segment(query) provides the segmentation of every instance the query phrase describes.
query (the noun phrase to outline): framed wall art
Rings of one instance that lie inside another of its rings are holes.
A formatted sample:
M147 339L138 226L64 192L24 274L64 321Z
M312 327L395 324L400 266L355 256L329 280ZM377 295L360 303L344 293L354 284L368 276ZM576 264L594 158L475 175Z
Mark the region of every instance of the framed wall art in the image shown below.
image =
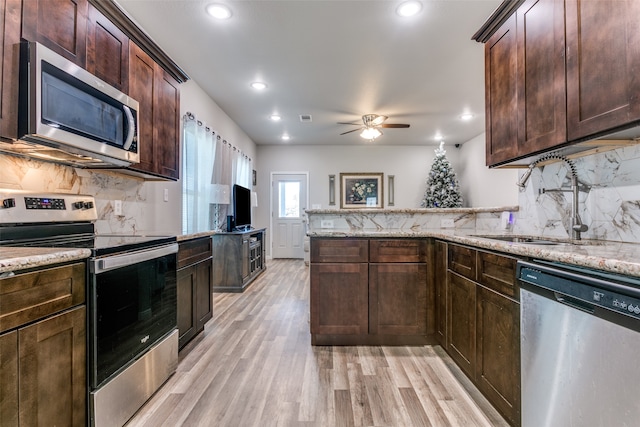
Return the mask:
M378 208L383 208L383 183L384 173L340 173L341 191L340 208L345 209Z

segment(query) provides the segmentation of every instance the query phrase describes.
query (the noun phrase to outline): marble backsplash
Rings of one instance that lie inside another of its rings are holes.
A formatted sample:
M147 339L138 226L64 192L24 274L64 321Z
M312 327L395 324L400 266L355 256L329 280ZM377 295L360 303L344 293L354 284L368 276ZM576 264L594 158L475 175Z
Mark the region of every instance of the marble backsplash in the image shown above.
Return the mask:
M136 234L152 230L152 225L148 219L154 216L149 215L148 190L148 183L138 178L107 171L96 171L74 168L66 166L26 159L9 155L0 154L0 188L5 188L47 192L79 194L91 195L95 197L98 216L96 223L96 231L101 234ZM113 200L122 200L123 216L115 216L113 209Z
M640 145L637 145L575 159L579 183L583 185L585 190L580 192L579 203L579 213L584 224L588 225L588 231L582 234L583 238L635 243L640 243ZM543 235L557 237L569 237L569 220L571 210L572 196L570 192L556 192L539 194L541 189L570 188L570 172L564 162L558 162L534 169L525 190L519 194L519 207L513 233Z

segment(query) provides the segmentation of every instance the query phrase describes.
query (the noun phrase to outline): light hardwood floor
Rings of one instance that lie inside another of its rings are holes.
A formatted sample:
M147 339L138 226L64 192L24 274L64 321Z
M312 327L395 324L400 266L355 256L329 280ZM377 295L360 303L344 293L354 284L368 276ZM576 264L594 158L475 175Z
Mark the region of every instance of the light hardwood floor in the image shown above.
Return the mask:
M214 316L203 332L182 350L177 371L131 420L127 426L231 426L236 427L295 426L507 426L505 422L477 391L439 346L405 347L313 347L310 343L309 320L309 271L301 260L271 260L265 273L242 294L214 294Z

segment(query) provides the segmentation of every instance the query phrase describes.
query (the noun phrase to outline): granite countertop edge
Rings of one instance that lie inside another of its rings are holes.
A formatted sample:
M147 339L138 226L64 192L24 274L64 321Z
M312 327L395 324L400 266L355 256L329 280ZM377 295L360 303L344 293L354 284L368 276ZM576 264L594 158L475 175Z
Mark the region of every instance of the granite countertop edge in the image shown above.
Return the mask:
M345 209L308 209L304 211L308 214L340 214L344 215L353 214L412 214L464 213L474 213L515 211L519 211L519 206L508 206L504 207L490 207L464 208L413 208L409 209L405 208L367 208Z
M320 231L310 231L307 236L314 237L331 237L335 238L358 237L385 238L412 238L429 237L441 239L447 241L524 257L564 263L626 275L640 277L640 244L605 241L584 241L573 244L541 245L522 243L515 243L477 236L475 230L454 230L432 229L418 231L396 230L370 230L350 231L346 230ZM532 236L538 238L546 239L546 237ZM481 233L486 235L491 233Z
M72 249L50 248L16 247L0 247L0 273L6 273L15 271L24 270L56 264L70 262L80 260L84 260L91 255L91 251L87 249L70 248Z

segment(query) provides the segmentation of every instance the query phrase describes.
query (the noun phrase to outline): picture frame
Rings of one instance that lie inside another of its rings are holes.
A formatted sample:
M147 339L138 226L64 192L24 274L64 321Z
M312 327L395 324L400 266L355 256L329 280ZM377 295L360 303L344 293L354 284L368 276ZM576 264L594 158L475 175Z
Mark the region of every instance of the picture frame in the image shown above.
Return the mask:
M379 209L383 208L384 204L383 181L384 177L384 173L340 173L340 208L343 209Z

